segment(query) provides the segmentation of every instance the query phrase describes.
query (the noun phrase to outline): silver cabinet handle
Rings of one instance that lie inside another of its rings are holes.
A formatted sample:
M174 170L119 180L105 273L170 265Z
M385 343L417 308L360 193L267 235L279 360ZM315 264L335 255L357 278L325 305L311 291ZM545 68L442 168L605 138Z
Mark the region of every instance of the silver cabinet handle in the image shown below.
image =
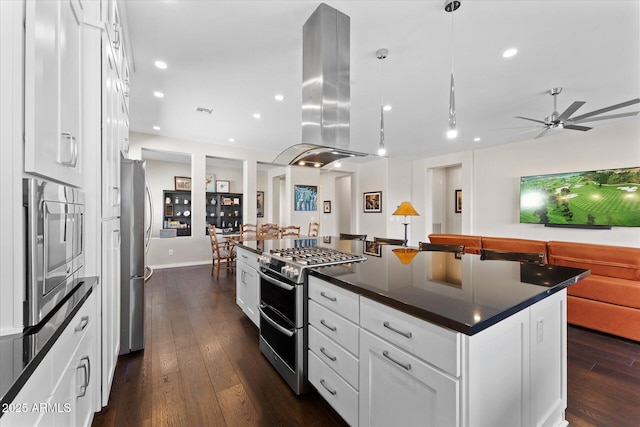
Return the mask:
M336 390L331 388L327 386L325 381L326 380L322 379L320 381L321 384L330 394L335 395L337 394L337 392Z
M113 42L113 46L115 49L119 49L120 47L120 27L118 24L114 23L113 25L114 29L115 39Z
M326 295L324 291L322 291L321 290L320 295L329 300L334 302L338 300L337 299L336 297L331 297L327 295Z
M83 316L82 315L81 320L79 325L75 327L74 331L77 332L84 330L89 322L89 316Z
M322 320L321 318L320 323L328 329L334 332L337 330L337 327L333 326L327 324L323 318Z
M60 160L60 164L71 167L75 167L77 163L78 151L77 147L76 138L69 132L62 132L61 135L69 141L70 147L70 158L67 160Z
M384 327L389 329L407 338L411 338L412 336L412 332L407 332L401 331L391 326L389 322L387 321L386 320L383 324Z
M338 357L330 355L325 349L324 347L321 347L320 350L322 354L323 354L332 361L334 362L338 359L336 358Z
M77 370L82 369L84 374L84 380L82 385L80 386L81 390L81 394L77 395L77 397L85 397L87 389L90 383L91 370L90 367L90 360L88 356L85 356L80 359L82 363L76 368ZM86 363L83 362L86 361Z
M383 351L383 356L385 357L399 366L408 371L411 369L411 364L409 363L403 363L397 360L390 356L388 351L386 350Z

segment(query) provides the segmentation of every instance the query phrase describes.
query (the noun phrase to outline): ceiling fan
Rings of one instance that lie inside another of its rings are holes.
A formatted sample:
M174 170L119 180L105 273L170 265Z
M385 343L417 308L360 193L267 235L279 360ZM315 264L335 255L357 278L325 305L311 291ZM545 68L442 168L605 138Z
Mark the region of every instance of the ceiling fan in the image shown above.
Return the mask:
M520 116L515 116L517 118L535 122L542 125L542 130L535 138L539 138L545 135L551 129L559 128L583 131L587 131L592 128L579 124L594 121L626 117L637 115L640 111L621 113L603 116L597 115L629 106L635 104L640 103L640 98L636 98L622 103L613 105L578 116L572 117L572 115L586 102L582 101L575 101L563 112L560 115L557 110L557 95L561 93L562 88L560 87L550 89L547 93L553 96L554 102L554 109L552 114L543 120L536 119Z

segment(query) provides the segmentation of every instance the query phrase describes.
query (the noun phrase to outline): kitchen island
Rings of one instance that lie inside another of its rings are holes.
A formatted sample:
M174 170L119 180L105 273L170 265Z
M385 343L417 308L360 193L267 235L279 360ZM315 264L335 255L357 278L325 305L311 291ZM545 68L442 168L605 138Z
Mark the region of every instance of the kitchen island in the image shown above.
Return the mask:
M587 276L588 270L505 261L482 261L477 255L419 251L387 245L365 247L366 243L320 237L316 244L367 256L366 262L310 269L308 281L308 380L350 425L496 426L567 426L563 413L566 407L566 287ZM295 240L264 241L261 248L249 249L255 252L295 245Z

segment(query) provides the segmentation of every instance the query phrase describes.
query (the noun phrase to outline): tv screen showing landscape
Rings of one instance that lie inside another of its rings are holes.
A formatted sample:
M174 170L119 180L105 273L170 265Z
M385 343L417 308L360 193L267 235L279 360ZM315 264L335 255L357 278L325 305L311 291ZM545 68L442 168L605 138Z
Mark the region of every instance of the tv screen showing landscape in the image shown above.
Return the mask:
M522 177L520 181L520 222L558 225L599 226L623 226L636 227L640 226L640 167L577 172Z

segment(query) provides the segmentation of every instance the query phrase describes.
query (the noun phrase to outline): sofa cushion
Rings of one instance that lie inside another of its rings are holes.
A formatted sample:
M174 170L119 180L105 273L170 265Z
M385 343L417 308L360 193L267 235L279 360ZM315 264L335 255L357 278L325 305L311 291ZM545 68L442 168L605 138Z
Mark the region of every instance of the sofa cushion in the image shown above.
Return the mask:
M454 234L431 234L428 236L430 243L440 244L461 245L465 245L464 253L480 254L481 244L481 236Z
M637 309L640 309L640 281L634 281L592 274L586 278L567 288L569 295L580 297Z
M590 269L592 274L638 281L640 280L640 248L623 247L580 243L549 241L547 244L549 260L551 264L561 265L580 268Z
M634 340L640 341L640 310L635 309L572 296L568 296L567 307L567 317L569 323Z

